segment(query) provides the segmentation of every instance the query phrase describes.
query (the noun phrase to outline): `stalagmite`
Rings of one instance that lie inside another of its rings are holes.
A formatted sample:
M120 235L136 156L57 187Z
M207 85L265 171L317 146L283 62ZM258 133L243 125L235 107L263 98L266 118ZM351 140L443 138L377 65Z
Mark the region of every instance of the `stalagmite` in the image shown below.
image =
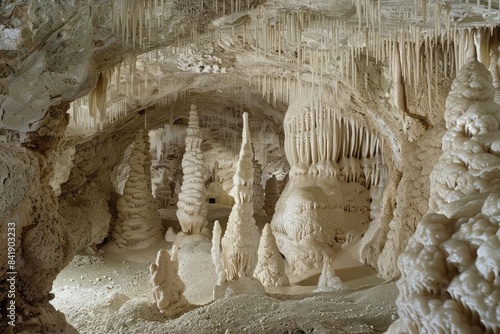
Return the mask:
M166 249L160 249L157 254L155 263L150 265L150 271L153 297L155 304L161 312L170 317L177 315L189 306L189 304L183 294L185 289L185 285L178 275L177 271L178 267L178 261L176 258L176 249L172 249L172 258Z
M494 91L489 72L483 64L470 58L457 74L446 102L445 118L447 130L442 141L443 152L430 177L431 183L430 210L420 221L414 234L410 239L406 249L398 259L402 278L397 282L400 293L397 302L402 327L400 332L483 332L496 333L500 327L500 321L497 315L500 298L498 280L499 258L498 254L499 244L498 211L500 202L499 185L496 181L500 162L500 148L496 143L500 137L500 128L499 124L500 106L494 102Z
M258 254L258 262L253 275L265 286L270 287L289 286L289 282L288 277L285 275L283 259L276 244L276 240L272 232L270 225L266 224L263 230L259 245Z
M147 248L155 242L162 238L162 228L159 215L155 201L151 193L151 175L150 171L151 161L149 149L148 135L141 129L137 133L129 160L130 170L128 179L125 185L123 196L117 202L118 220L112 233L112 242L120 248L126 247L138 249Z
M178 234L178 239L185 234L198 234L207 232L206 227L208 223L206 218L207 214L207 208L205 198L205 177L206 173L201 145L202 140L200 136L199 120L196 106L192 104L189 116L189 124L186 131L187 132L185 140L186 144L186 150L182 159L183 177L179 199L177 203L177 216L183 232Z
M340 291L349 289L340 279L340 278L335 275L335 271L333 267L331 257L326 257L324 261L323 268L319 280L318 285L314 292L321 292Z
M234 198L235 202L228 220L227 229L222 240L222 260L227 276L228 281L237 279L243 276L252 277L257 261L257 253L259 241L259 233L253 217L253 204L252 200L253 192L253 167L252 160L253 156L248 121L248 115L245 111L243 114L243 129L241 149L233 181L234 185L231 194Z
M159 208L168 208L171 204L173 201L170 185L170 180L168 175L166 171L164 171L160 182L156 187L155 190L155 194L156 202Z
M217 284L219 285L227 281L227 275L224 269L223 264L221 257L221 235L222 231L218 220L214 221L214 226L212 238L211 258L216 270L217 276Z

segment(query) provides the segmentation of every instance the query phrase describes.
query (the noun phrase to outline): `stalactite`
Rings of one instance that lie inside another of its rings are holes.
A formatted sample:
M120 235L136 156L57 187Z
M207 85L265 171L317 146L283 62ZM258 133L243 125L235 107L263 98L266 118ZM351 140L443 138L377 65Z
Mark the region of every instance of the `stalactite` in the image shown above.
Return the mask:
M401 66L400 53L399 48L397 42L393 46L392 72L393 78L393 87L394 101L396 108L401 115L405 122L405 96L404 85L401 70Z
M490 64L490 34L489 30L483 28L479 28L474 32L473 37L477 56L477 60L481 62L488 68Z

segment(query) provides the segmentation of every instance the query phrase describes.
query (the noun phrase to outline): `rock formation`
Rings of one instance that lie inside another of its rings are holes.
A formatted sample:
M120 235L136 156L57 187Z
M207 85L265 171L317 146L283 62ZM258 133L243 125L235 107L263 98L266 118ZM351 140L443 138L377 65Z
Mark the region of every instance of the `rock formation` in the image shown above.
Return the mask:
M178 265L176 257L176 247L175 245L171 256L166 249L159 249L155 263L150 265L150 269L153 297L156 305L162 313L164 313L168 316L175 316L187 306L190 305L183 294L186 287L178 275Z
M177 216L183 232L177 235L186 234L199 234L206 231L206 227L208 223L206 218L207 214L207 205L205 199L206 188L205 187L205 177L206 173L203 156L201 149L201 141L198 114L196 106L192 104L189 116L189 123L185 140L186 144L186 149L182 161L183 175L183 179L177 203Z
M393 279L398 278L400 273L397 263L399 256L404 250L408 244L408 240L415 231L417 224L423 216L427 213L430 190L429 176L434 166L442 153L440 140L444 132L444 123L426 131L419 140L405 147L405 155L412 156L414 159L404 161L404 173L398 187L396 199L396 207L394 211L394 216L389 224L389 230L387 234L387 239L382 252L377 260L377 266L379 275L385 279Z
M202 110L212 109L210 133L210 148L216 156L224 145L224 172L232 168L233 148L238 146L236 124L242 111L250 111L254 127L274 133L272 146L261 141L255 147L266 174L284 175L291 170L290 181L276 207L272 227L278 245L294 272L319 273L326 257L343 250L377 269L384 278L398 277L397 260L409 242L408 253L402 256L401 316L409 331L440 331L445 321L458 331L495 332L498 326L491 310L498 284L497 200L497 117L484 110L498 108L490 103L490 85L483 85L483 70L474 69L471 85L457 86L445 117L444 104L452 82L471 55L491 71L497 101L500 96L500 44L498 3L493 1L306 1L223 1L219 0L131 1L53 1L13 0L0 4L0 228L16 222L16 253L21 262L17 277L17 331L29 333L72 332L62 315L50 305L52 282L76 252L105 240L116 214L116 198L111 175L139 128L156 129L167 124L184 131L184 118L180 112L194 100ZM6 248L0 250L0 316L4 316L9 301L6 286ZM431 186L427 179L438 152L433 139L441 140L439 126L446 118L448 125L442 160L436 167ZM181 146L178 141L157 145L157 153L175 161ZM172 175L178 196L181 177L172 170ZM12 331L1 321L0 333ZM0 231L0 245L7 234ZM354 242L342 248L346 238Z
M227 281L227 275L224 269L221 257L221 233L222 233L219 221L215 220L214 225L212 240L211 256L213 264L214 264L217 275L217 284L219 285Z
M168 208L171 204L173 200L169 177L167 176L167 172L166 169L163 173L160 183L156 186L155 193L156 202L159 208Z
M253 275L265 286L270 287L289 286L289 280L285 273L284 263L276 243L276 241L269 224L266 224L263 230L259 245L258 254L258 262Z
M233 178L234 186L231 193L235 201L227 223L227 228L222 241L222 258L224 269L226 272L228 281L237 279L242 276L252 277L257 261L257 253L259 241L259 233L253 217L253 205L252 200L253 192L252 188L253 184L253 166L252 159L253 155L252 151L248 120L248 113L243 113L243 124L242 143L238 162L235 174Z
M349 232L355 240L364 235L370 238L375 236L369 230L370 225L376 226L374 230L379 231L381 227L375 219L370 222L371 209L381 210L386 205L381 205L385 176L385 167L382 160L382 143L378 136L361 123L340 114L334 106L313 104L305 106L298 104L289 106L284 122L285 134L285 153L291 166L289 180L276 205L271 225L281 253L286 257L293 273L309 275L322 269L324 255L331 256L338 252ZM358 243L359 248L369 243L364 240ZM377 212L376 216L379 220L383 212ZM370 257L375 260L378 254ZM359 254L365 253L360 249Z
M62 332L72 334L78 332L67 323L64 314L56 310L49 301L54 298L52 292L53 282L58 274L71 260L80 246L78 239L79 234L70 234L69 224L58 212L58 202L50 183L55 173L54 165L50 163L51 151L56 150L64 137L65 121L64 115L69 105L65 103L51 108L49 114L40 124L44 131L43 137L36 133L25 134L23 147L17 143L0 141L0 245L0 298L2 302L0 308L0 333L35 333Z
M333 267L331 257L326 257L324 261L323 267L318 283L318 287L313 292L323 292L338 291L347 290L348 288L340 279L340 278L335 275L335 271Z
M123 196L117 201L118 219L113 231L112 236L113 243L119 247L134 248L138 249L147 248L162 237L162 228L160 219L156 204L151 192L151 174L150 169L151 163L151 159L149 151L149 135L141 129L137 133L132 151L128 161L130 166L129 176L125 185Z
M252 150L254 155L253 162L254 173L253 178L253 192L254 214L262 216L267 214L263 208L265 203L264 190L261 183L262 179L261 180L262 172L262 167L260 163L256 160L254 146L252 146Z
M500 283L498 279L500 264L499 214L500 210L500 145L500 105L495 103L491 76L484 65L471 58L457 75L447 100L445 117L447 130L442 141L443 153L431 174L430 212L424 216L417 226L416 232L410 239L408 246L399 259L401 278L398 282L400 293L397 302L401 323L400 331L412 333L431 332L496 332L500 327L498 308L500 301Z

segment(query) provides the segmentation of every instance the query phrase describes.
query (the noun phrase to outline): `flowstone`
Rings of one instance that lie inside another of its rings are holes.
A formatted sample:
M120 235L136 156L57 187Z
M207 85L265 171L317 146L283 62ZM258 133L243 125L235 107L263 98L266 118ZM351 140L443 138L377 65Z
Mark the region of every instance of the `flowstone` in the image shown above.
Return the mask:
M285 134L285 152L291 167L289 175L290 179L277 202L271 224L280 251L286 258L290 266L290 272L299 275L311 275L320 271L325 257L334 255L346 241L358 240L369 230L371 208L378 203L386 172L381 155L381 141L362 124L343 116L334 107L313 105L302 107L297 104L292 104L287 111L284 122ZM361 250L351 250L362 254ZM362 247L361 241L356 247Z

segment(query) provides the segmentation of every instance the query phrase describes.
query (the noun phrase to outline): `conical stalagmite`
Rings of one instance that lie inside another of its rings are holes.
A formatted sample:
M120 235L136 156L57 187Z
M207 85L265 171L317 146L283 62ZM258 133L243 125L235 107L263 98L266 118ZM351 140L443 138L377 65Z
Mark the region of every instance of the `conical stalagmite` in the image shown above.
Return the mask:
M270 225L266 224L263 230L259 245L258 254L258 262L255 270L254 275L264 286L271 287L288 286L289 282L288 278L285 274L283 259L276 244L276 240L272 232Z
M242 144L235 174L233 178L234 186L231 193L235 200L234 204L227 223L227 229L222 240L222 257L224 268L227 274L227 280L235 280L242 276L252 277L257 261L257 253L259 241L259 233L253 217L253 205L252 201L253 191L253 165L252 160L253 156L248 121L248 115L245 111L243 115L243 125Z
M123 195L117 202L118 220L112 233L112 240L118 247L135 248L139 249L148 247L162 237L162 228L160 218L154 198L151 193L151 175L150 171L151 161L149 150L149 135L141 129L137 133L132 151L129 160L130 170L128 179L126 182Z
M207 231L206 227L208 223L206 218L207 214L207 205L205 199L205 180L206 170L201 149L201 142L198 113L195 105L192 105L189 115L189 123L185 140L186 148L182 161L183 174L183 179L180 192L178 197L177 208L178 206L177 215L183 234L199 234Z

